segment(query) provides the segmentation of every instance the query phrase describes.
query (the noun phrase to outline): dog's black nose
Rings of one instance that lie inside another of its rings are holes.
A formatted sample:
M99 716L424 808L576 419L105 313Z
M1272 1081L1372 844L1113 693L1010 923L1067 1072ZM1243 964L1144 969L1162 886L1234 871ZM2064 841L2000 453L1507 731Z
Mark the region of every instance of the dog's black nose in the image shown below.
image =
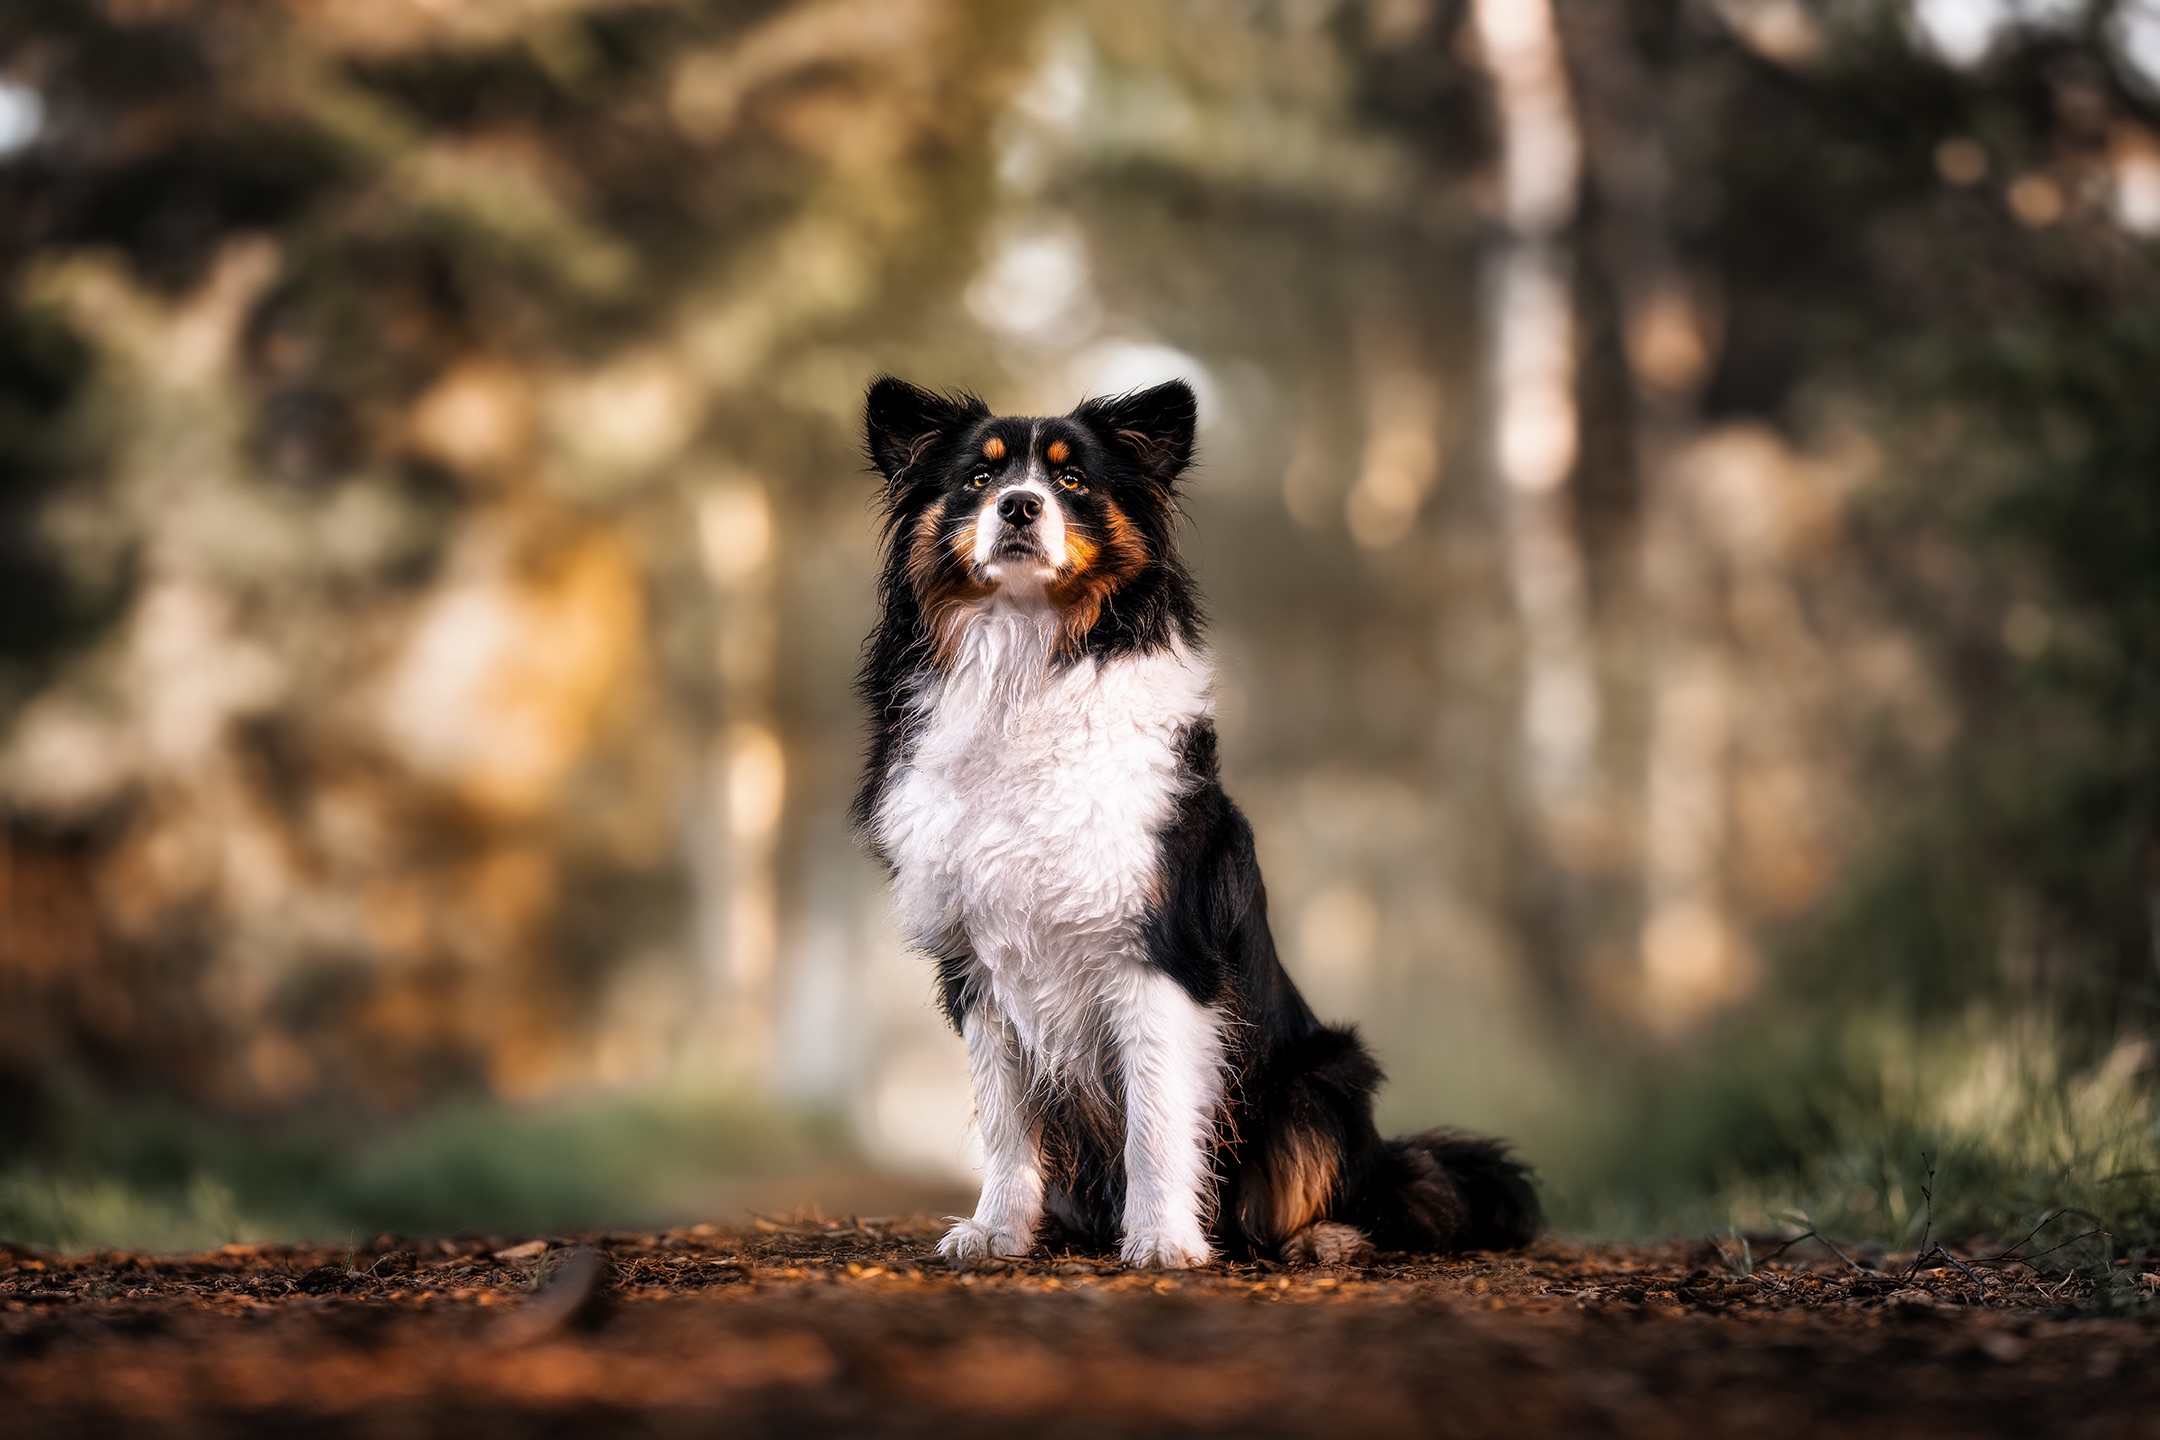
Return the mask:
M1042 502L1040 495L1025 491L1013 491L1002 496L997 507L999 516L1008 524L1017 526L1031 523L1041 514Z

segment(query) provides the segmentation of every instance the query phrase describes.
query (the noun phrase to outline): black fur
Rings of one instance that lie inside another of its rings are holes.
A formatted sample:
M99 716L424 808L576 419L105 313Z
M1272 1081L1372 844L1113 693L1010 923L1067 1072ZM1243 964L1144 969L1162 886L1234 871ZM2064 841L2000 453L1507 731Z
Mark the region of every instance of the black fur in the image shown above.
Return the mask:
M941 396L886 375L871 385L866 402L867 457L885 479L885 559L877 582L881 617L867 644L856 689L871 711L870 742L863 781L851 813L858 830L867 826L875 809L881 784L905 738L907 719L905 699L912 678L930 662L930 640L921 604L906 574L904 545L893 543L936 495L934 477L952 473L964 433L990 418L989 407L972 395Z
M1213 727L1201 725L1188 734L1184 747L1189 786L1163 839L1168 894L1149 920L1148 953L1199 1002L1220 1006L1232 1016L1238 1063L1218 1172L1223 1179L1214 1229L1217 1243L1233 1253L1268 1252L1288 1236L1263 1198L1277 1178L1275 1158L1298 1146L1317 1146L1336 1157L1337 1179L1328 1206L1312 1219L1358 1226L1384 1248L1417 1251L1514 1248L1534 1237L1542 1218L1529 1175L1501 1143L1440 1130L1383 1142L1372 1120L1373 1097L1385 1076L1351 1028L1322 1025L1301 996L1276 955L1250 826L1219 784Z
M1216 1160L1215 1244L1232 1253L1271 1253L1302 1226L1323 1221L1357 1226L1384 1248L1426 1252L1524 1245L1542 1223L1531 1177L1501 1143L1438 1129L1388 1142L1375 1131L1371 1104L1383 1075L1352 1029L1321 1024L1277 959L1250 825L1220 786L1213 726L1201 723L1182 736L1183 794L1161 837L1162 898L1146 919L1145 953L1195 999L1228 1015L1234 1067ZM1062 439L1088 486L1074 501L1080 525L1106 533L1112 510L1128 524L1145 561L1119 577L1058 663L1086 664L1201 637L1198 597L1177 555L1175 485L1192 458L1196 407L1191 390L1179 382L1081 406L1067 416L1041 420L996 417L975 396L939 396L887 376L871 386L865 414L870 459L885 478L886 554L879 578L880 620L868 642L859 687L872 716L872 735L854 817L867 830L895 760L906 753L910 690L941 663L924 590L964 582L910 551L986 466L986 441L1002 439L1007 457ZM1082 1243L1115 1246L1123 1201L1121 1105L1112 1076L1101 1097L1046 1100L1041 1117L1049 1219ZM973 1002L964 943L938 955L941 1005L957 1030Z

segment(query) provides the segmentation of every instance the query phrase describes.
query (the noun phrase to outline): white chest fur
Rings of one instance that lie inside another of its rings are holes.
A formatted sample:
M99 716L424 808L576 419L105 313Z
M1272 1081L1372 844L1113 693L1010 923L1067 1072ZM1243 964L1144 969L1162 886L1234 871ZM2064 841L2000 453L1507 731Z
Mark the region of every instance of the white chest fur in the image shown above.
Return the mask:
M1211 713L1207 659L1181 646L1145 655L1051 667L1054 617L1044 610L999 606L971 619L951 672L918 694L915 741L891 777L876 816L876 836L895 870L900 921L912 941L933 949L961 939L980 968L979 979L1040 1072L1061 1072L1092 1050L1112 988L1131 977L1141 920L1159 888L1159 834L1172 816L1180 787L1179 740L1186 728Z

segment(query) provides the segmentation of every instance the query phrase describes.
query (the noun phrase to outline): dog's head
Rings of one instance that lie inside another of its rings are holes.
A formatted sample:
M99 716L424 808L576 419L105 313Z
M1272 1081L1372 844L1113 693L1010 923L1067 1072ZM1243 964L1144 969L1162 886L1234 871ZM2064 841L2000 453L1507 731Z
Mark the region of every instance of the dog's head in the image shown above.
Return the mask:
M1192 458L1196 413L1194 392L1180 380L1109 399L1086 401L1064 417L999 417L973 396L946 397L886 376L869 390L865 419L871 459L884 477L888 526L887 587L912 597L933 646L945 653L967 615L995 602L1048 607L1058 614L1061 652L1071 657L1100 644L1116 649L1135 625L1159 630L1192 624L1191 603L1175 549L1175 483ZM1131 643L1146 644L1151 637L1135 632Z

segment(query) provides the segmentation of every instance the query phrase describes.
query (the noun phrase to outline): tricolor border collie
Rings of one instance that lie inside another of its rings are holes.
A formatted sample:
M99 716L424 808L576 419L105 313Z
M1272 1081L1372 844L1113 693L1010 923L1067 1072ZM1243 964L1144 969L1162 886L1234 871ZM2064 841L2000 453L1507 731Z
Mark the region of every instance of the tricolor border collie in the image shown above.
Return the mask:
M887 376L870 387L866 408L869 456L886 481L882 616L868 643L860 685L875 723L855 819L893 875L903 933L936 960L943 1010L965 1041L985 1156L980 1203L938 1247L955 1266L1032 1250L1048 1229L1141 1266L1196 1267L1220 1253L1335 1262L1381 1249L1435 1251L1520 1246L1536 1232L1539 1206L1527 1172L1498 1143L1440 1130L1383 1142L1371 1117L1380 1070L1351 1029L1319 1023L1276 957L1250 826L1219 785L1209 664L1195 588L1178 555L1176 483L1193 456L1196 399L1181 381L1086 404L1059 418L998 417L973 396L945 397Z

